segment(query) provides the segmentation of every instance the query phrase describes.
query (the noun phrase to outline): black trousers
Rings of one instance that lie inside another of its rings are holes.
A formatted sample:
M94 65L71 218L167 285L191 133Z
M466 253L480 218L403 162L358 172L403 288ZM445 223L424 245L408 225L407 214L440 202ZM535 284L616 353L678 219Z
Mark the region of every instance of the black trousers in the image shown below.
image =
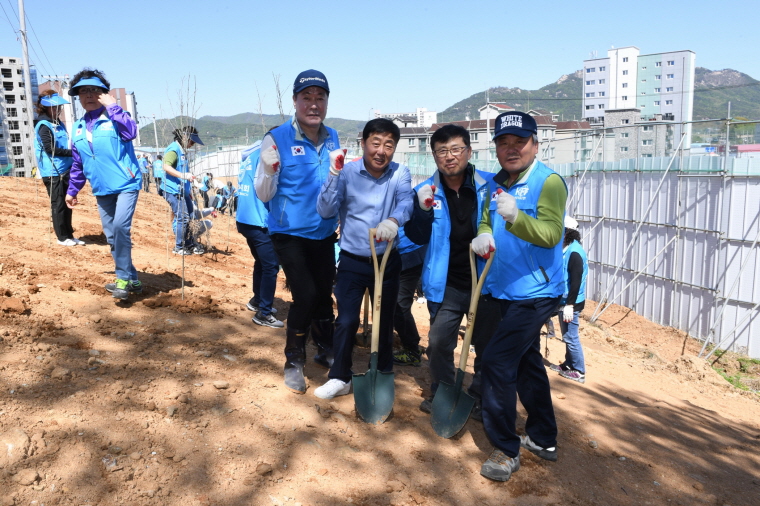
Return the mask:
M416 324L411 309L415 296L415 292L422 273L422 264L412 267L400 272L399 285L397 301L393 322L393 326L397 333L404 349L417 352L419 346L420 338Z
M270 236L279 260L288 282L293 300L288 314L287 323L288 328L304 332L310 328L311 320L324 320L333 318L332 286L335 275L335 251L334 246L336 237L334 233L322 240L310 239L279 233Z
M50 198L53 227L58 240L63 241L67 239L73 238L74 231L72 225L72 210L67 207L65 201L66 194L69 182L69 173L59 176L43 177L42 179Z

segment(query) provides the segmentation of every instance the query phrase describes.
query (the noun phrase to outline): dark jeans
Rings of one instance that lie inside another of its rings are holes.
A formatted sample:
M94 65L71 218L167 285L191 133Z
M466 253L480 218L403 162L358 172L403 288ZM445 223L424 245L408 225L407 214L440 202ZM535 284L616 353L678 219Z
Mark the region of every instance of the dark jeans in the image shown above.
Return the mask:
M69 173L59 176L43 177L42 179L50 199L53 227L58 240L63 241L67 239L73 238L72 215L72 210L67 207L65 201L66 194L69 182Z
M169 203L177 223L175 238L175 248L188 248L194 246L194 240L189 226L190 220L189 210L193 208L191 195L182 195L165 192L163 196L168 203Z
M162 183L162 178L156 177L155 179L155 183L157 188L157 192L159 196L163 196Z
M352 354L356 332L360 323L360 312L365 291L368 287L374 302L374 268L372 263L359 261L341 253L335 289L338 310L333 341L334 361L327 378L335 378L347 382L352 378ZM393 367L392 353L393 337L393 314L398 296L401 261L397 250L392 250L389 255L383 278L379 327L378 370L382 372L391 372Z
M255 260L252 278L253 305L260 308L265 316L270 314L274 298L279 264L271 239L266 228L249 225L236 221L237 230L245 237L251 252Z
M458 341L458 336L463 317L468 314L470 301L470 290L465 291L446 285L442 304L428 301L428 308L431 316L427 352L431 376L431 391L435 393L441 380L454 385L455 377L454 352Z
M311 320L325 320L333 318L332 282L335 275L335 252L334 248L336 233L322 240L310 239L284 234L269 235L288 282L293 300L288 315L288 328L304 332L311 326Z
M147 192L150 192L150 177L148 173L143 173L142 176L143 190Z
M516 432L516 404L518 395L528 414L525 431L535 443L545 448L556 446L557 428L552 402L549 382L540 349L540 331L547 318L556 311L560 298L541 298L513 301L499 300L502 318L497 330L486 347L482 359L482 370L483 392L482 400L484 428L493 445L510 457L515 457L519 454L520 440Z
M393 323L394 328L398 334L399 338L404 349L416 352L418 352L420 339L416 323L412 314L411 308L415 298L415 291L421 276L422 270L422 264L401 271L399 279L399 285L398 294Z
M209 202L208 191L206 191L200 190L200 193L203 199L203 207L205 208L209 207Z

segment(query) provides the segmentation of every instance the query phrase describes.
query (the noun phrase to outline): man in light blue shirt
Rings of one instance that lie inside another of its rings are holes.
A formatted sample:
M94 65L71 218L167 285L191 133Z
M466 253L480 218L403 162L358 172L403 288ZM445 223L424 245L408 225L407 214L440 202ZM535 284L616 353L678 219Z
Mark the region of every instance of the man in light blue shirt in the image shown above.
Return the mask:
M317 202L317 210L322 219L340 217L340 252L338 273L334 292L338 309L333 343L334 361L328 375L328 382L315 390L315 396L326 399L348 394L351 386L353 341L359 325L360 309L365 289L374 290L374 274L368 232L369 228L376 228L376 250L379 261L384 254L389 254L383 279L383 292L380 321L380 341L378 353L378 369L382 372L390 372L393 366L392 348L393 314L398 293L401 262L397 248L387 252L387 242L396 237L399 226L403 226L411 214L414 194L408 167L391 161L401 134L398 127L389 119L379 118L367 123L363 132L362 147L365 153L362 159L343 165L343 154L331 154L330 174L321 189Z

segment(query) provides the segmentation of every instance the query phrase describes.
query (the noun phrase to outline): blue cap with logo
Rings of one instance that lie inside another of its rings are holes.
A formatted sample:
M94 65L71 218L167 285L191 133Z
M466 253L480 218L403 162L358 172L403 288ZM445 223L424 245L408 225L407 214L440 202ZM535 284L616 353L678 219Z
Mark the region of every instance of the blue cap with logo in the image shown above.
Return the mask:
M55 93L50 95L42 97L40 100L40 104L43 106L50 107L59 106L70 103L61 97L58 93Z
M296 94L308 87L313 86L317 86L323 88L329 95L329 86L326 78L323 73L316 70L310 69L302 72L297 76L294 82L293 94Z
M511 134L525 138L537 133L537 123L533 117L523 112L514 111L503 113L496 117L495 122L493 139L506 134Z
M102 88L107 92L110 88L104 84L98 77L94 76L88 78L82 79L69 89L68 94L71 96L77 96L79 93L79 88L86 86L92 86Z

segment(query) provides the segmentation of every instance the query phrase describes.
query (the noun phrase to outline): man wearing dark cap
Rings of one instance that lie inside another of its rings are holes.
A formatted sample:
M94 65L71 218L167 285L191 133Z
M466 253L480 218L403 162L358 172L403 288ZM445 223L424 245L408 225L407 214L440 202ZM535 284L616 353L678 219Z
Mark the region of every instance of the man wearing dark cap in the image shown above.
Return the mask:
M286 387L299 394L307 391L303 372L306 356L306 341L310 330L319 352L313 359L317 364L329 368L332 364L333 311L332 284L335 274L334 244L336 239L337 217L324 219L316 211L317 198L333 163L343 163L344 152L340 149L337 131L322 124L327 113L329 86L325 75L315 70L305 70L296 77L293 90L294 118L270 131L262 141L254 186L259 200L269 203L268 229L276 252L289 284L293 300L287 319L284 377Z
M557 429L550 392L550 386L540 351L540 331L543 324L556 309L564 290L562 245L564 211L567 198L567 187L561 177L536 159L538 146L536 121L523 112L507 112L496 117L494 138L498 160L502 168L490 183L489 202L485 207L478 230L478 235L472 242L473 251L482 256L494 250L495 259L484 285L484 294L495 301L502 317L497 329L486 346L482 359L482 404L484 428L495 449L480 470L482 475L495 481L507 481L520 467L519 451L521 446L546 460L557 461ZM528 414L524 435L518 436L515 427L517 394Z

